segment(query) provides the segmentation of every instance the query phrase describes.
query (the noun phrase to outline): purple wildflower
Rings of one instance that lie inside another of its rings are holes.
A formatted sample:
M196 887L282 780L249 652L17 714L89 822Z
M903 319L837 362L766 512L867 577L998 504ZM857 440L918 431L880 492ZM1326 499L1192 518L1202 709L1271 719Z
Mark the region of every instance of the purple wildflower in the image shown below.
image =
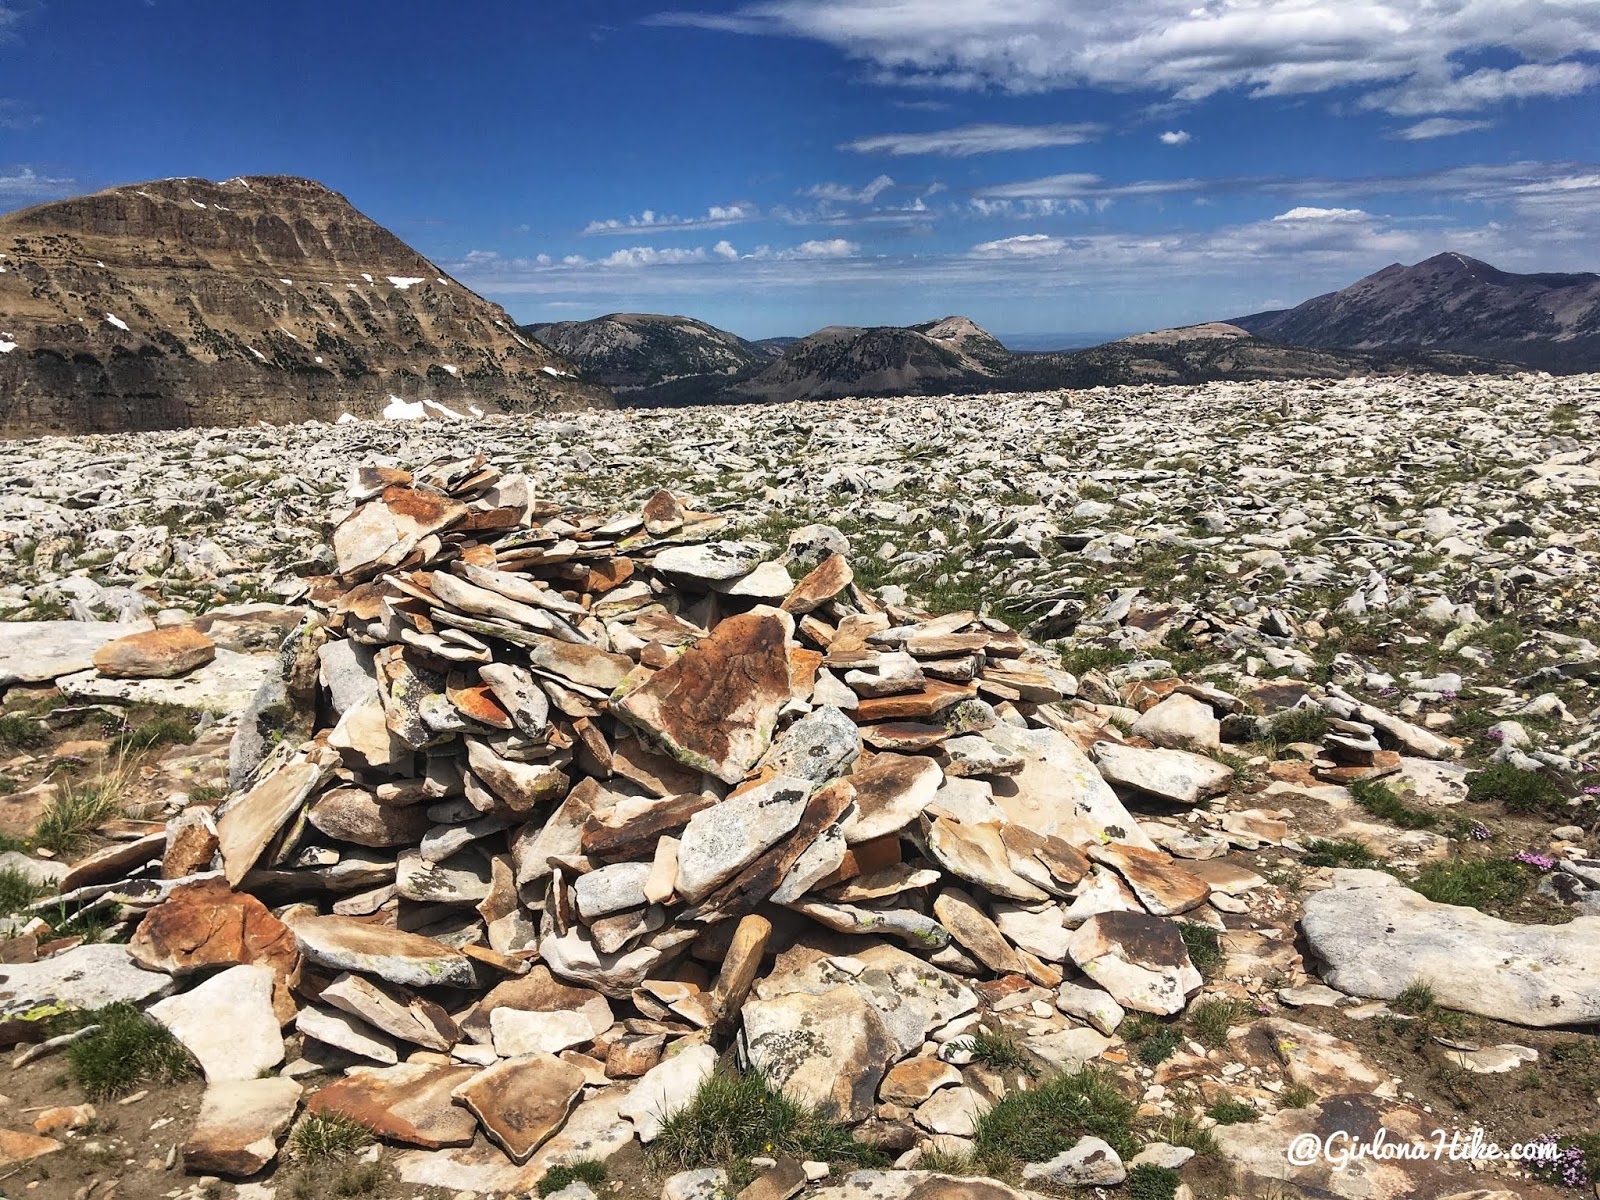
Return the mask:
M1491 832L1488 827L1480 823L1476 823L1470 828L1469 835L1472 840L1479 841L1484 841L1489 840L1492 836Z
M1552 871L1557 865L1557 861L1553 857L1528 851L1519 851L1509 857L1514 861L1534 867L1543 872Z
M1505 735L1504 731L1498 728L1491 728L1486 732L1486 736L1489 740L1496 741L1503 741Z

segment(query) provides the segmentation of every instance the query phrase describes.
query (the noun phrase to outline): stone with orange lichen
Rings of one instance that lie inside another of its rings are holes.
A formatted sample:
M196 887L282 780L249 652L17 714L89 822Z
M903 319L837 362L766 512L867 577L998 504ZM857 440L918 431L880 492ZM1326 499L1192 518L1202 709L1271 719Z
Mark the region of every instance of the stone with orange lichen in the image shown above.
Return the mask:
M799 582L785 599L782 606L785 610L797 614L810 613L843 591L854 580L853 572L843 554L834 553L825 559Z
M92 656L93 665L103 675L115 678L171 678L185 674L212 661L216 655L216 646L210 637L189 626L174 626L136 633L105 643Z
M680 657L614 705L614 711L680 761L730 783L737 782L762 755L770 742L779 710L789 701L791 690L785 623L776 615L750 613L725 619L711 634L690 646Z

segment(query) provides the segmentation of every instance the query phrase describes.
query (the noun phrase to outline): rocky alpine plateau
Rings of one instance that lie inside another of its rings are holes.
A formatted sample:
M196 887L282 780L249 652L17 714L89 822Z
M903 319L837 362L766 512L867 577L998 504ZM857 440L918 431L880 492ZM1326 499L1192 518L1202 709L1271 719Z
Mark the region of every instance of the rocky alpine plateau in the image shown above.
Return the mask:
M1599 378L1522 375L1240 382L900 399L133 433L0 444L2 859L0 1031L16 1049L0 1087L0 1156L11 1187L40 1200L348 1195L646 1200L1016 1200L1079 1194L1172 1200L1295 1194L1344 1200L1554 1200L1591 1194L1600 1172L1600 592L1599 459L1582 432L1600 416ZM1294 1139L1338 1131L1410 1145L1476 1127L1489 1142L1549 1146L1548 1160L1287 1160ZM134 1037L169 1049L108 1078L106 1062Z

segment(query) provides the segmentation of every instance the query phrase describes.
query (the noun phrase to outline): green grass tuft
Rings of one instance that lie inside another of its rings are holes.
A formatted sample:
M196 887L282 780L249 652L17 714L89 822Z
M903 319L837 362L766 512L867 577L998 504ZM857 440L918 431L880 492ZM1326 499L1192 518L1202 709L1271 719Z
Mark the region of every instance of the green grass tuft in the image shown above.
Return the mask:
M1160 1167L1147 1163L1136 1166L1129 1172L1125 1183L1129 1200L1173 1200L1181 1181L1180 1173L1174 1169Z
M1219 931L1195 922L1179 921L1178 929L1194 966L1206 980L1212 978L1224 965L1225 957L1221 949Z
M120 769L107 772L88 784L77 784L69 778L60 779L56 794L45 806L34 832L33 841L59 854L69 854L79 849L94 829L108 820L121 815L128 781L127 775Z
M100 1030L66 1048L69 1075L91 1100L102 1100L130 1092L141 1083L171 1083L194 1076L199 1071L185 1049L167 1028L148 1018L132 1005L122 1001L87 1015L83 1024L99 1024Z
M1436 1000L1434 989L1426 981L1416 980L1406 986L1390 1005L1394 1010L1407 1015L1422 1015L1434 1007Z
M50 894L55 890L52 885L36 881L17 868L9 867L0 870L0 915L10 915L18 913L34 902Z
M1141 1062L1148 1066L1155 1066L1169 1058L1182 1043L1182 1036L1175 1026L1164 1025L1138 1042L1137 1056Z
M1306 852L1301 861L1305 866L1313 867L1381 869L1383 862L1365 843L1351 839L1338 840L1312 839L1306 843Z
M1517 903L1536 885L1537 872L1522 864L1508 859L1458 859L1428 863L1411 883L1412 888L1436 903L1465 906L1487 911Z
M820 1107L803 1105L790 1098L758 1071L742 1072L719 1069L702 1083L688 1104L667 1116L649 1152L658 1163L678 1171L718 1165L733 1174L748 1172L750 1157L788 1154L798 1158L869 1165L882 1161L876 1151L856 1141L851 1133Z
M1254 1122L1259 1119L1260 1113L1253 1105L1225 1097L1215 1102L1205 1112L1220 1125L1228 1125Z
M1316 1102L1317 1098L1315 1092L1309 1087L1302 1083L1292 1083L1283 1089L1279 1097L1281 1107L1285 1109L1298 1109L1308 1107Z
M1225 1045L1229 1028L1252 1011L1251 1006L1245 1002L1233 999L1213 997L1199 1001L1190 1007L1186 1017L1195 1039L1208 1048L1215 1049Z
M0 715L0 750L9 753L37 749L45 744L49 737L48 731L43 724L32 716L18 713Z
M1300 742L1320 743L1330 730L1327 714L1320 707L1300 706L1280 713L1271 719L1269 726L1271 740L1281 744Z
M1010 1092L978 1120L974 1149L981 1162L996 1174L1015 1169L1021 1163L1044 1162L1074 1145L1084 1135L1100 1137L1126 1158L1138 1151L1129 1126L1137 1106L1120 1092L1111 1078L1090 1067L1075 1074L1055 1076L1031 1090Z
M187 744L192 743L195 736L194 723L185 716L163 714L151 718L136 727L120 731L111 741L112 753L125 754L135 753L161 746Z
M1016 1069L1032 1074L1034 1068L1018 1037L1009 1031L992 1032L981 1027L974 1034L959 1040L973 1054L974 1060L999 1070Z
M1566 810L1566 801L1560 789L1547 777L1541 773L1523 770L1509 763L1496 763L1469 777L1467 797L1469 801L1501 803L1506 812L1515 814L1560 813Z
M288 1146L297 1159L313 1163L337 1161L348 1157L372 1142L373 1134L369 1128L347 1114L335 1111L307 1113L295 1127L289 1138Z
M1406 830L1432 829L1440 823L1436 815L1409 805L1394 791L1379 780L1359 780L1350 784L1349 788L1355 801L1365 812Z
M592 1187L597 1187L605 1182L607 1175L606 1165L598 1160L582 1160L553 1166L538 1185L538 1196L545 1197L559 1191L574 1182L581 1182Z

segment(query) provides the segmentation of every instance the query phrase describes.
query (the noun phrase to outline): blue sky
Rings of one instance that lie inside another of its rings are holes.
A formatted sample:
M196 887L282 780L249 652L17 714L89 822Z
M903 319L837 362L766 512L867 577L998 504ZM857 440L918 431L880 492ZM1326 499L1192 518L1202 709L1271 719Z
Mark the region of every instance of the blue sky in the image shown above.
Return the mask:
M290 173L320 179L522 321L581 318L616 310L690 313L748 336L804 333L825 324L907 323L959 312L998 332L1131 331L1288 305L1389 264L1456 249L1513 270L1600 270L1600 3L1595 0L980 0L491 0L463 3L274 0L270 5L165 0L0 0L0 209L154 177Z

